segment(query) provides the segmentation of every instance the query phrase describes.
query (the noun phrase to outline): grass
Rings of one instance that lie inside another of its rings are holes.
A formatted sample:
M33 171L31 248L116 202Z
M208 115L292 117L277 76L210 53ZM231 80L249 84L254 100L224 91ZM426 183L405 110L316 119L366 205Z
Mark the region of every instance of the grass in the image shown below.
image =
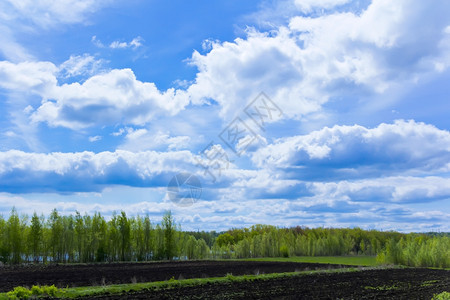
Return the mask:
M363 287L366 289L370 290L385 291L394 290L400 288L396 285L387 286L389 285L382 285L384 286L379 286L375 287L369 286Z
M303 276L321 273L340 273L353 272L365 270L373 268L341 268L339 269L318 270L283 273L276 273L256 275L248 275L236 276L229 274L224 277L204 278L189 279L177 280L173 279L165 281L142 283L118 284L114 285L79 287L61 289L63 290L56 295L59 298L74 298L84 296L90 296L99 295L107 293L112 294L120 294L124 293L135 292L146 289L154 290L158 290L208 284L214 284L230 282L238 282L258 280L268 280L278 278L294 276ZM5 293L0 293L0 299L8 299L7 294Z
M376 257L374 256L295 256L286 258L282 257L266 258L262 258L244 259L242 260L257 261L268 261L291 262L317 263L323 263L336 264L347 265L370 266L377 266Z

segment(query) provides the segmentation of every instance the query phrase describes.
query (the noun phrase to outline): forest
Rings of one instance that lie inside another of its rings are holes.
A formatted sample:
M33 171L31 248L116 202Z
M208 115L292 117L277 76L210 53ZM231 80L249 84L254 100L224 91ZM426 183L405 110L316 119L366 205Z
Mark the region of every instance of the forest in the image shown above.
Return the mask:
M19 213L13 208L7 220L0 216L0 262L14 264L31 262L38 263L56 262L61 263L75 263L164 260L209 259L227 259L269 257L314 256L375 255L380 264L399 264L411 266L450 267L450 237L446 234L427 234L411 233L407 234L391 231L364 230L359 228L311 228L303 227L281 228L269 225L255 225L248 228L234 228L224 232L185 232L175 221L171 212L166 212L160 223L152 222L148 216L127 216L125 212L114 213L108 221L100 213L81 215L78 211L73 215L61 215L55 208L48 217L35 213L30 217Z

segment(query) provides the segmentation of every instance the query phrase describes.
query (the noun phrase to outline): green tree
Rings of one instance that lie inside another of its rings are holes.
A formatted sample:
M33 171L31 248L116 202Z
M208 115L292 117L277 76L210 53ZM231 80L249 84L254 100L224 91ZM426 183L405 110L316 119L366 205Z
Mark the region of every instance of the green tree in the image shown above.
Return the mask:
M74 231L75 221L73 215L68 215L70 216L64 216L62 217L63 229L63 245L62 243L63 249L63 260L67 262L74 262L75 248L75 244Z
M62 220L55 208L51 213L48 221L50 230L50 239L49 243L51 246L51 256L53 261L60 262L62 259L63 255L62 251L63 247L63 225Z
M154 237L152 225L150 221L150 219L148 215L144 218L144 238L145 256L145 260L149 260L153 258L154 252Z
M8 247L11 254L10 262L14 264L17 264L21 262L21 256L23 249L23 236L22 234L25 226L21 221L17 212L15 208L13 208L7 223L7 228L6 233L7 239L7 249Z
M83 256L84 250L85 238L86 234L84 228L84 223L83 219L81 215L77 210L75 213L75 225L74 232L75 236L76 260L79 262L86 262L84 255Z
M226 233L221 234L217 237L216 241L219 247L230 245L232 245L236 242L235 241L233 237L230 233L226 232Z
M35 211L31 219L31 224L30 229L28 233L28 237L29 249L31 255L34 262L38 262L41 255L42 255L43 239L43 225L41 221L41 219L37 214Z
M197 255L196 255L198 259L204 259L208 257L210 250L206 242L202 237L201 239L197 240L196 247L196 251L195 251Z
M1 262L6 263L9 259L10 253L8 244L7 233L7 226L6 222L3 217L3 216L0 215L0 260Z
M145 252L146 250L144 238L144 219L139 216L137 216L132 222L132 234L133 246L136 258L139 262L145 260Z
M118 219L118 224L120 239L120 260L123 261L130 259L130 249L131 229L130 222L126 215L125 211L121 211L121 214Z
M162 229L164 233L164 255L166 259L172 260L176 253L175 236L176 227L174 223L173 217L171 211L169 211L164 214L162 221Z
M107 224L105 220L101 214L97 212L94 216L92 220L92 226L91 233L93 237L92 238L94 245L93 250L94 260L98 262L104 262L107 258Z

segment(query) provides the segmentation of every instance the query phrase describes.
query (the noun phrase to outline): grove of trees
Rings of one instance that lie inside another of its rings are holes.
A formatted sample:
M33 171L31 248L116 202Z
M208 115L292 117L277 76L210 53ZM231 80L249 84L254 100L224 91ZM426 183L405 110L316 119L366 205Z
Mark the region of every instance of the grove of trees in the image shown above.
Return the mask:
M208 246L202 238L197 239L192 235L184 233L176 224L170 211L165 214L160 224L151 223L149 216L128 217L123 211L119 214L114 214L108 222L100 213L82 216L78 211L75 215L61 216L56 209L52 211L49 217L40 216L34 213L30 221L27 215L19 216L18 212L13 208L7 221L0 216L0 261L4 263L39 262L82 262L142 261L155 260L170 260L176 258L201 259L208 257L210 251Z
M281 228L269 225L254 225L249 228L233 229L220 233L212 232L185 232L176 224L171 212L167 212L160 223L153 223L148 216L129 217L123 211L118 214L114 213L108 221L99 213L82 215L78 212L73 215L61 215L55 208L48 217L34 213L30 219L25 215L21 215L13 208L8 219L0 218L0 262L14 264L25 262L83 262L144 261L154 260L242 258L306 256L377 255L378 262L416 266L450 267L450 236L443 234L404 234L392 231L386 232L356 228L309 228L303 227Z
M398 240L390 239L384 249L378 254L377 259L380 263L402 264L403 265L418 267L427 267L450 268L450 237L445 236L408 235Z

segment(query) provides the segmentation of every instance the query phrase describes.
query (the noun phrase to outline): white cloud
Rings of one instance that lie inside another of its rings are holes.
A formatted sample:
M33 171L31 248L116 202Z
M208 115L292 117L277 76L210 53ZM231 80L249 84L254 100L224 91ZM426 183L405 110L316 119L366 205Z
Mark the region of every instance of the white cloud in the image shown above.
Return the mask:
M384 98L390 99L389 90L407 83L415 82L427 74L445 71L450 65L450 35L445 32L450 21L449 4L441 0L432 6L421 1L414 2L377 0L360 14L347 12L322 15L315 17L293 17L288 27L280 27L276 30L262 33L249 28L247 38L239 38L232 42L211 42L204 45L212 49L203 55L195 51L190 61L198 68L195 82L184 90L172 89L160 92L153 83L139 81L130 69L115 70L93 76L82 83L59 85L45 80L56 81L55 66L48 62L34 63L30 65L9 65L9 74L0 74L8 79L2 86L20 86L21 76L34 81L41 81L49 87L48 91L39 93L44 102L33 115L33 121L46 122L51 126L63 126L74 129L97 125L144 125L159 115L169 114L174 115L189 104L202 104L212 99L218 102L221 108L221 117L230 120L240 113L247 103L262 91L266 92L283 111L286 118L302 118L312 113L320 112L322 105L335 95L346 102L346 93L352 90L352 97L373 95L385 93ZM71 57L64 67L68 74L93 73L97 66L92 57L91 56ZM139 37L129 42L113 42L109 47L138 47L142 42ZM324 0L317 5L327 7L331 2ZM98 45L105 46L95 36L91 39ZM304 5L311 6L312 1L304 1ZM31 75L27 73L31 69Z
M346 181L330 182L326 183L316 182L312 184L312 188L317 198L324 199L341 199L359 202L376 202L381 203L385 202L400 203L426 203L446 199L450 199L450 178L444 178L435 176L421 177L395 176L397 177L389 177L351 181Z
M98 39L97 38L94 34L94 36L92 36L91 41L94 45L100 48L104 48L106 46Z
M144 45L141 43L144 41L142 37L138 36L134 38L129 42L125 42L119 41L117 40L112 42L108 45L106 45L102 42L95 36L96 35L92 36L91 41L96 47L101 48L105 48L107 47L113 49L120 49L131 48L134 50Z
M184 91L170 89L161 93L154 84L137 80L132 70L128 69L112 70L107 73L96 75L88 79L82 84L76 83L57 86L49 98L57 101L45 101L32 116L33 122L46 122L51 126L63 126L71 128L78 128L96 125L113 125L123 123L137 125L145 124L159 115L175 115L189 103L189 99Z
M6 9L12 18L16 18L33 22L33 24L43 27L50 27L60 23L67 24L79 23L85 21L86 15L93 13L102 7L112 2L111 0L62 0L58 1L44 0L22 0L18 1L12 0L7 0L2 9Z
M77 55L73 55L66 61L62 63L59 67L61 74L65 77L82 76L86 75L91 76L99 71L104 61L100 59L100 60L95 59L92 55L85 54L81 56Z
M169 89L163 92L159 91L154 83L138 81L131 69L117 69L94 75L81 84L77 82L69 84L58 85L57 75L60 69L50 62L25 62L16 64L0 60L0 87L18 93L39 95L42 99L42 103L31 116L32 122L45 122L52 126L60 126L77 129L95 125L109 125L124 124L143 125L155 118L162 115L175 115L189 104L189 98L186 92L182 90ZM60 68L69 71L73 75L92 71L98 63L88 56L86 57L73 57Z
M0 87L6 89L17 92L33 92L39 94L43 94L47 93L58 83L55 75L59 69L55 65L49 62L24 62L16 64L6 61L0 61Z
M314 131L306 135L297 136L280 139L271 144L256 151L252 158L253 162L260 167L269 166L277 168L290 168L299 167L298 173L306 172L305 167L350 170L360 170L356 174L362 176L370 170L377 172L446 172L450 170L450 131L441 130L431 125L409 121L398 120L393 124L381 124L377 127L372 129L357 125L351 126L341 126L337 125L331 128L326 127L318 131Z
M301 114L306 114L319 109L321 101L309 92L303 81L303 76L300 49L294 40L289 37L289 31L281 30L275 37L268 34L249 31L247 39L236 39L234 43L226 42L222 44L214 44L212 50L206 55L194 52L191 63L197 66L199 70L194 84L187 89L195 103L200 103L205 99L211 98L219 102L222 107L222 117L230 119L245 108L248 102L258 95L262 91L266 92L290 117Z
M46 30L54 27L60 24L72 24L85 22L87 17L101 8L113 2L115 0L62 0L58 1L44 0L8 0L0 2L0 32L3 32L0 36L0 52L8 59L15 62L27 61L34 60L33 55L18 42L18 38L22 32L31 32L40 33L40 30Z
M117 148L121 149L133 151L139 151L160 149L164 149L170 151L183 149L188 147L191 140L189 136L176 136L172 137L169 133L161 132L163 131L152 132L144 128L139 129L135 130L128 128L124 143Z
M110 134L117 137L118 136L124 135L123 134L125 133L125 129L124 128L121 128L117 131Z
M352 0L294 0L295 6L301 10L301 11L306 13L310 12L314 9L328 9L333 8L337 6L345 4L351 1Z
M131 48L135 49L141 47L143 39L139 36L130 41L131 42L123 42L115 41L110 44L109 47L113 49L118 49Z
M246 103L263 90L282 108L288 118L300 118L310 113L319 111L324 103L334 96L342 98L351 91L353 96L388 94L389 91L405 84L409 84L437 70L441 72L448 67L449 58L446 43L450 39L444 31L450 21L450 7L446 1L438 1L432 5L422 1L390 1L381 0L373 2L360 14L350 12L330 13L316 17L293 17L287 27L281 27L270 32L263 33L250 29L246 38L238 38L234 42L214 43L205 44L211 51L203 55L197 52L192 55L191 63L199 68L195 83L187 89L195 104L214 98L222 107L221 116L230 119L243 109ZM346 2L318 1L317 6L325 7ZM309 9L313 5L312 1L300 1Z
M3 26L0 22L0 32L2 33L0 36L0 52L8 59L12 61L21 61L32 60L33 56L21 45L17 41L12 31L8 26ZM1 10L1 5L0 8Z
M178 172L196 170L200 173L200 169L196 167L196 161L191 153L187 151L164 152L146 151L136 153L120 150L113 152L105 152L95 153L86 151L75 153L28 153L16 150L0 152L0 185L3 191L8 191L16 193L37 192L56 192L99 191L105 187L118 184L128 186L166 186L172 176Z
M91 136L88 138L90 142L94 142L98 141L102 139L102 137L97 135L98 136Z

